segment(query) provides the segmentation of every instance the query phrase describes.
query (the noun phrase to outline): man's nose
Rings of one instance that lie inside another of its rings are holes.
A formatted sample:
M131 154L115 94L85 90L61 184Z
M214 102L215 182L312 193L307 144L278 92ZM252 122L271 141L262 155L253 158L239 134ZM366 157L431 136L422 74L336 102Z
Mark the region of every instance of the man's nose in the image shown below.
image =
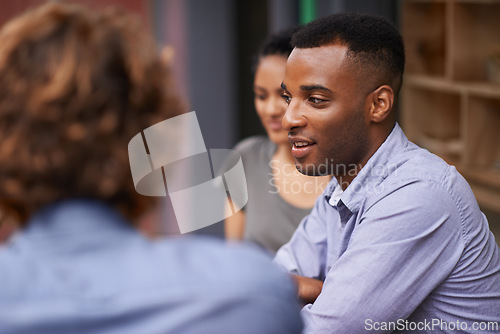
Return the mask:
M306 123L306 119L302 115L299 101L296 102L292 100L287 106L285 114L282 119L282 126L284 130L290 131L295 128L299 127L303 127Z

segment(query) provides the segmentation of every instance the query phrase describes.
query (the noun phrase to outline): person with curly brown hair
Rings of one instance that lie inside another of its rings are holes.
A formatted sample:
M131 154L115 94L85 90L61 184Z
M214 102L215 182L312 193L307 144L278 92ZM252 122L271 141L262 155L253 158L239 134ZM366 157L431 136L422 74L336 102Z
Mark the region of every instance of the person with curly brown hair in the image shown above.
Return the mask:
M149 240L139 234L133 223L156 202L135 192L128 163L128 143L132 137L151 125L184 112L182 104L173 92L171 74L162 62L152 38L142 30L138 21L130 15L115 9L94 11L80 5L64 3L47 3L33 9L6 24L0 32L0 209L8 218L17 220L22 228L0 251L0 333L275 333L299 333L302 328L293 283L262 254L256 250L201 238Z

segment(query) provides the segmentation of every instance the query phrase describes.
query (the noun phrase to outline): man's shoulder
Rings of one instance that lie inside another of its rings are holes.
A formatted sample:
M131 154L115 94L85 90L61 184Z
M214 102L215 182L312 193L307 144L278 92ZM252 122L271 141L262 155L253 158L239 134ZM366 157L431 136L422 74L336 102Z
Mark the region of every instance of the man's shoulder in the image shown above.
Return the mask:
M383 181L386 183L403 183L426 182L438 184L445 189L449 189L458 186L462 186L467 183L454 166L449 164L440 157L417 145L408 141L408 146L398 154L392 157L383 167L386 171L386 176ZM450 182L451 179L459 183Z
M385 174L378 186L381 193L378 197L394 193L405 194L400 200L427 202L432 201L434 207L446 203L455 207L460 211L463 206L474 211L480 211L469 184L454 166L449 164L444 160L438 156L408 141L408 145L403 151L389 159L388 163L383 166Z

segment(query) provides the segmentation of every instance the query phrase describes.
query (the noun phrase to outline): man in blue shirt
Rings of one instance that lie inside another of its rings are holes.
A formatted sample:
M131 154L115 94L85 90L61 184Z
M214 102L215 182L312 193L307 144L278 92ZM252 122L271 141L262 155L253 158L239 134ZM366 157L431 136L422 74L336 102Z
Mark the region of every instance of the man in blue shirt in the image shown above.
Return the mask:
M221 241L190 238L151 241L141 236L134 226L153 204L152 199L141 196L135 191L128 163L127 145L131 138L153 124L182 113L183 109L175 96L169 70L162 63L152 39L143 32L134 18L118 10L94 11L79 5L51 2L34 9L6 24L0 34L0 211L23 227L6 245L0 247L0 334L118 333L143 334L300 333L302 328L295 288L291 279L260 252L240 246L228 247Z
M323 195L318 198L311 214L302 221L291 240L278 251L274 260L294 276L299 286L299 294L305 304L302 311L307 333L415 332L422 333L446 332L498 333L500 317L500 251L468 184L455 169L436 156L408 141L397 122L394 109L404 70L404 49L402 39L396 28L385 19L363 14L337 14L314 21L297 32L292 41L294 49L288 60L282 86L288 107L282 122L288 132L297 169L307 175L335 175Z

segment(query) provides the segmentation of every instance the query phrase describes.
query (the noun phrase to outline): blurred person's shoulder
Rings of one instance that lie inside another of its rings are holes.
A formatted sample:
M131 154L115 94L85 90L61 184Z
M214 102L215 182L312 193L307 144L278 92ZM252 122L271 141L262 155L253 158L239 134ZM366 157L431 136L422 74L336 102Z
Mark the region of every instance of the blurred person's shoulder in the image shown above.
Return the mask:
M264 287L275 288L279 285L284 293L293 291L294 287L289 277L273 264L269 255L261 249L250 244L230 243L214 237L202 236L188 236L184 237L172 237L157 241L155 247L158 256L168 258L169 267L176 266L179 271L190 271L192 275L203 277L207 284L222 284L227 288L235 284L241 287L246 286L246 292L250 293L251 285Z
M57 312L57 306L62 302L72 306L71 316L76 326L82 322L91 323L101 318L90 315L82 318L79 307L91 305L96 314L107 314L110 318L126 304L132 314L143 314L145 310L157 307L157 316L162 322L166 333L300 333L302 326L294 284L288 275L272 263L268 255L254 246L246 245L230 245L219 239L199 236L173 237L151 241L136 234L130 234L128 240L116 239L108 245L84 254L65 254L68 256L24 256L12 245L0 246L0 318L30 309L37 309L42 313L34 312L28 319L34 328L44 321L42 308ZM57 313L54 317L54 326L63 324L67 315ZM9 320L7 328L17 329L23 324L14 318Z
M160 241L156 244L159 257L167 257L165 269L167 277L167 272L176 271L182 274L182 281L183 289L189 293L188 298L197 305L208 303L216 305L219 311L229 307L228 311L214 313L203 325L203 331L221 333L220 324L224 322L224 333L302 333L302 321L300 315L300 306L296 297L296 289L291 277L271 261L269 254L251 244L233 243L228 243L220 239L198 236L190 236ZM213 331L206 329L213 327Z
M0 297L4 298L8 297L15 296L23 289L22 285L29 283L31 279L36 279L37 263L32 259L26 257L13 241L17 235L15 232L7 241L0 245L0 268L3 268L0 271Z
M274 152L276 145L269 140L266 136L260 135L249 137L244 139L235 145L234 149L238 151L242 156L253 155L257 154L263 151L269 151L271 148Z
M260 169L263 164L267 165L276 150L276 145L265 136L259 135L258 136L254 136L244 139L237 144L234 149L239 152L242 158L244 165L246 169L256 167Z

